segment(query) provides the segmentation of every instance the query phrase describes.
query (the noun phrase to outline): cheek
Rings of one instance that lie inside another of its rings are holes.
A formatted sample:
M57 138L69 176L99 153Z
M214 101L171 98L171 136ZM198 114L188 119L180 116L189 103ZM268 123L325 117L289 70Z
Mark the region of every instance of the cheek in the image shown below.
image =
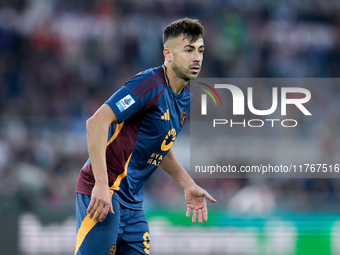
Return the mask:
M191 56L189 56L191 55L185 52L180 52L178 53L173 55L173 58L177 60L175 61L182 63L188 61L188 58L189 60Z
M192 61L192 55L191 55L187 53L183 53L178 60L179 60L182 66L185 66Z

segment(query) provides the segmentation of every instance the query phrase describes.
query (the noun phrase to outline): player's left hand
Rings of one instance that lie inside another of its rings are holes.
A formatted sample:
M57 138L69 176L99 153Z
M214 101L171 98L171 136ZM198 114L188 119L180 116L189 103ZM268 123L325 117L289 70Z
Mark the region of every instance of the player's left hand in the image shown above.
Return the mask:
M216 201L209 193L197 185L195 184L190 187L184 190L185 194L185 199L187 204L187 208L186 217L190 217L192 211L192 223L196 223L197 214L198 216L198 223L201 224L203 219L204 222L206 222L208 218L208 211L205 199L206 198L210 201L215 203Z

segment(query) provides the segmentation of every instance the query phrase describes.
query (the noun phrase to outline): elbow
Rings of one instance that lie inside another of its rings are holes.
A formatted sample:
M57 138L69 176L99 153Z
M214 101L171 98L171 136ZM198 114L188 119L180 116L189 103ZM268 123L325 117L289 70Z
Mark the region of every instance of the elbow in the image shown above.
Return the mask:
M93 120L93 119L91 116L88 120L87 118L86 124L86 128L88 129L90 125L91 127Z
M89 119L87 119L86 123L86 127L87 131L92 130L98 121L95 120L94 116L90 117Z
M87 119L86 123L86 127L87 133L92 132L104 132L108 130L110 124L106 121L104 120L99 116L93 115L93 116Z

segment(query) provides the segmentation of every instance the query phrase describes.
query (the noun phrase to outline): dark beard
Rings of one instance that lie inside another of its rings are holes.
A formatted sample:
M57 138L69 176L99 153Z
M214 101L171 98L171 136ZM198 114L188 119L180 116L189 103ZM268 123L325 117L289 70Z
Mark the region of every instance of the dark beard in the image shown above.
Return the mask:
M191 78L187 76L182 72L179 70L181 69L176 66L172 66L172 68L177 77L184 80L184 81L188 82Z

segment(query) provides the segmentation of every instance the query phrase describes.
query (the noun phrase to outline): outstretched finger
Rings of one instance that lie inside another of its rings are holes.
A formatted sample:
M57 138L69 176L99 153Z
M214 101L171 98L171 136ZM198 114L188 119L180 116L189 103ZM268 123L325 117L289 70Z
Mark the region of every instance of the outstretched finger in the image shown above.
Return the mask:
M201 224L202 224L202 209L198 209L198 223Z
M194 208L192 215L192 223L196 223L197 214L197 210L195 209Z
M202 209L203 219L203 220L205 223L208 219L208 211L207 207L206 207Z
M190 207L187 208L186 217L190 217L192 209L193 208L188 208Z
M206 198L210 201L216 203L216 199L215 199L207 192L206 191L204 195L205 197Z

